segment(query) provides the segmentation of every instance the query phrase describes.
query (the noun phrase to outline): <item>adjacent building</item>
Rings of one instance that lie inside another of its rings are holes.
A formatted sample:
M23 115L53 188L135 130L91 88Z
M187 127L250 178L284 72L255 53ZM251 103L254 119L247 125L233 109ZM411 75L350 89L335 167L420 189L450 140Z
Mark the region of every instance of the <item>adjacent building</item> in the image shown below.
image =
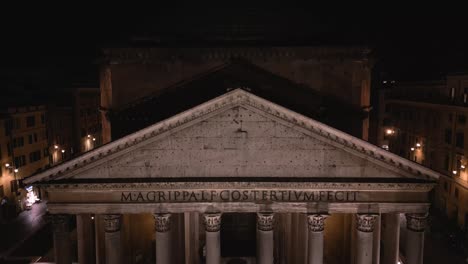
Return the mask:
M47 138L46 119L46 107L42 105L40 106L10 107L2 112L0 134L0 156L1 162L0 193L2 197L6 196L12 203L16 203L18 211L25 208L25 194L20 190L25 188L22 184L22 179L46 168L49 163L49 151Z
M382 84L383 88L380 92L379 96L379 121L378 144L382 147L392 152L440 172L444 175L439 181L434 198L434 205L443 212L462 229L468 230L468 169L468 144L467 140L468 132L468 74L450 74L443 80L419 82L396 83L390 80L384 80Z

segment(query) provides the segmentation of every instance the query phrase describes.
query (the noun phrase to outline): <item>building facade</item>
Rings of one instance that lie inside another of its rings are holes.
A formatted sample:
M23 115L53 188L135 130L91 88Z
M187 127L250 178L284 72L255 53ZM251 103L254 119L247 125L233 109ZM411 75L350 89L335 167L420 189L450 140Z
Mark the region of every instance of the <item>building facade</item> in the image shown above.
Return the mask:
M463 230L468 230L468 172L464 169L467 165L467 144L465 138L468 132L467 128L468 82L468 75L459 74L447 75L445 80L428 82L396 83L386 82L386 89L381 91L380 104L379 136L378 141L379 145L395 153L440 172L445 176L440 179L434 199L436 207L444 213Z
M49 157L46 126L46 110L44 106L30 106L24 107L8 108L4 113L1 121L0 142L1 171L2 175L0 181L0 192L16 205L18 210L24 210L27 197L21 182L22 179L46 168L49 163Z
M429 193L440 174L354 137L240 89L236 89L186 111L91 151L77 158L26 179L45 190L53 223L56 261L60 263L71 263L70 245L67 215L76 215L79 262L134 263L153 260L157 263L272 263L351 263L396 263L400 258L400 245L407 263L422 263L422 250L425 222L429 206ZM400 214L406 214L406 219L400 225Z

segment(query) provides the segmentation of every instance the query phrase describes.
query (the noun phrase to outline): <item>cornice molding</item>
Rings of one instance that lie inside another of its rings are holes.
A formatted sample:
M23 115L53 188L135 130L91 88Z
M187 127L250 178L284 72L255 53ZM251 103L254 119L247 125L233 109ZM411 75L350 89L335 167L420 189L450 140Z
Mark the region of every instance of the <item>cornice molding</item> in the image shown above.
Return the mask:
M116 189L120 190L151 189L190 189L211 188L215 189L234 188L259 188L282 189L302 189L333 190L337 190L341 189L345 190L374 191L380 190L385 191L393 190L397 191L424 192L430 191L434 186L434 184L428 183L355 183L351 182L347 183L321 182L170 182L171 178L167 178L169 182L137 183L71 183L49 184L41 184L42 187L51 190L76 190L83 191L108 190L112 190Z

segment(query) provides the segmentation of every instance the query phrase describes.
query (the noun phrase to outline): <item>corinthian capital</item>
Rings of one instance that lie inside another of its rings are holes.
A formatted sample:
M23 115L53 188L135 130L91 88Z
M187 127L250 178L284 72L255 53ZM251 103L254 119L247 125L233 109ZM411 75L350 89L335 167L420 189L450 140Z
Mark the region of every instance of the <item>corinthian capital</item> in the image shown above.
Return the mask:
M121 215L119 214L107 214L103 216L104 220L104 226L105 232L110 233L119 231L121 226Z
M364 232L373 232L374 228L374 225L377 218L377 215L367 214L356 214L357 228L359 231Z
M216 232L220 231L221 223L221 213L205 213L203 216L206 232Z
M259 230L264 231L269 231L273 230L274 226L274 213L270 212L261 212L257 213L257 225Z
M315 232L322 232L324 231L325 221L325 219L329 216L325 214L309 214L308 216L307 214L308 227L310 231Z
M154 214L153 216L155 220L155 230L158 232L167 232L170 230L171 226L171 214L167 213L163 213L165 214Z
M405 214L407 223L407 229L417 232L424 232L425 229L427 224L427 220L428 214L426 213L421 213L417 214L407 213L409 214Z

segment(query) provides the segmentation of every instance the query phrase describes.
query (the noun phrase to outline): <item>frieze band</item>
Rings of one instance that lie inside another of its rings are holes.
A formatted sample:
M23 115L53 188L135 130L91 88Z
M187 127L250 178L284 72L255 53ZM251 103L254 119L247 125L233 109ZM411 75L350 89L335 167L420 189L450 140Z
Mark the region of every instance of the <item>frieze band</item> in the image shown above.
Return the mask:
M369 214L356 214L357 227L357 231L358 230L362 232L373 232L376 219L377 219L377 215Z
M259 230L264 231L272 231L274 227L274 213L270 212L259 212L261 213L257 213L257 226Z
M119 231L121 226L121 215L119 214L107 214L105 215L104 216L104 226L105 232L110 233Z
M310 231L315 232L324 232L325 220L328 216L327 214L309 214L308 216L307 214L308 227Z
M170 231L171 227L171 214L165 213L163 214L154 214L153 216L155 220L155 228L156 232L166 232Z
M203 216L205 228L207 232L216 232L220 231L221 225L221 213L207 213L203 215Z
M156 203L163 202L244 202L267 201L280 201L315 202L325 201L330 202L354 202L359 200L357 191L311 191L289 190L195 190L191 191L181 190L170 190L166 191L137 191L121 192L120 202Z
M417 232L424 232L425 229L427 224L427 220L428 214L426 213L422 213L424 214L406 214L407 225L407 229Z

